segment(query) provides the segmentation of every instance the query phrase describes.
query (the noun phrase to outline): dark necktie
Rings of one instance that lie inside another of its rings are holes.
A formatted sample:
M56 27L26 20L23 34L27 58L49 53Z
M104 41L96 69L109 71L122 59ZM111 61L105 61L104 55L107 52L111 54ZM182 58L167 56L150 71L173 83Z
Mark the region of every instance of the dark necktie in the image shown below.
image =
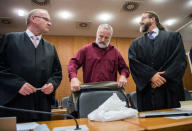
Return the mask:
M149 34L147 34L150 40L151 38L153 40L155 38L152 34L155 32L153 31L149 32L147 33Z

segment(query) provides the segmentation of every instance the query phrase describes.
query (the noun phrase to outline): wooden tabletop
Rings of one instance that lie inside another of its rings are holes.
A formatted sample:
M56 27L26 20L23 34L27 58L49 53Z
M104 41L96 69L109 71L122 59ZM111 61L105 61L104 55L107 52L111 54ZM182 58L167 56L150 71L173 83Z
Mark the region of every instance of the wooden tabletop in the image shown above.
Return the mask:
M77 119L77 120L80 126L81 125L87 125L87 126L89 129L89 131L129 131L127 130L134 131L144 131L144 128L141 127L137 125L133 124L130 123L122 120L122 121L105 122L98 122L90 121L86 118L81 118L83 119ZM40 124L47 124L47 125L49 128L51 130L56 127L73 126L75 125L75 121L70 119L71 120L58 120L42 122L37 122Z
M175 120L177 119L172 119L164 117L156 117L152 118L134 118L123 120L126 121L129 123L131 123L142 127L146 129L144 130L153 130L157 131L155 130L162 131L192 131L192 118L179 119ZM160 111L168 111L173 109L168 109L166 110L157 110Z
M67 108L64 108L60 109L51 109L51 112L54 113L63 113L63 114L67 113ZM67 118L65 116L51 115L51 120L63 120Z
M60 108L56 109L51 109L51 112L58 113L67 113L67 108L63 108L59 109Z
M90 121L86 118L81 119L77 119L79 125L87 125L87 126L89 129L89 131L132 131L139 130L139 131L143 130L147 130L152 131L150 130L157 131L192 131L192 117L190 118L180 119L174 120L176 119L171 119L163 117L157 117L153 118L132 118L118 121L108 122L98 122ZM43 124L43 123L47 124L50 130L51 130L55 127L72 126L76 125L75 124L75 121L70 119L71 120L56 120L44 122L39 122L37 123ZM158 110L161 111L169 111L167 110Z

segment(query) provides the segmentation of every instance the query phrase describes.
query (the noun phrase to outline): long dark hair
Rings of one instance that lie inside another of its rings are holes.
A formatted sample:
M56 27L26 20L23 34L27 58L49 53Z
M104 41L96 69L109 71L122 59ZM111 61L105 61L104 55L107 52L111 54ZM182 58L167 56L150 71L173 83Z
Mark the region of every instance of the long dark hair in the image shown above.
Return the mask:
M144 12L147 13L149 18L150 18L154 17L156 22L156 24L159 30L164 30L165 31L166 30L164 26L160 23L158 15L154 12L152 11L148 11Z

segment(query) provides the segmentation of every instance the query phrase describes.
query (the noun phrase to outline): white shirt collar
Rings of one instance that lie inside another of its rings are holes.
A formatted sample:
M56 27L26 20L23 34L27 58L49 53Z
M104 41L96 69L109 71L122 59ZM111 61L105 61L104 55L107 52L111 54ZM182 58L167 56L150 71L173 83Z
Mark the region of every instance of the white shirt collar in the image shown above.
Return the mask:
M32 36L36 36L28 29L27 28L26 32L30 39L31 39ZM41 40L42 35L38 35L40 36L37 36L38 40Z
M155 32L152 34L155 39L156 35L157 37L159 33L159 29L157 28L155 28L151 31Z

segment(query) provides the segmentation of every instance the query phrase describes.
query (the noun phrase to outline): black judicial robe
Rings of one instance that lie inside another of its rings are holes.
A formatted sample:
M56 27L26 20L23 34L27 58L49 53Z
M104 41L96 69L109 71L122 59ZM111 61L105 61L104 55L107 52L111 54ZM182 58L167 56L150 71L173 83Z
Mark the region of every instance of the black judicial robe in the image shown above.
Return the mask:
M190 57L191 63L192 61L192 47L191 47L189 55Z
M50 111L51 107L51 101L54 96L54 93L56 89L59 85L61 81L62 77L62 71L60 63L55 47L43 39L41 39L39 44L37 48L34 47L28 35L24 32L18 32L14 33L11 33L4 35L0 44L0 105L4 105L6 106L27 109L46 111ZM48 95L44 94L43 92L39 91L30 95L24 96L18 93L19 90L25 82L31 83L34 87L38 88L42 87L45 83L52 83L54 87L54 92ZM10 111L11 112L5 111L0 111L1 115L9 115L7 116L16 115L19 122L23 122L41 120L49 120L50 116L31 113L27 113Z
M179 101L184 99L184 91L182 83L182 78L185 71L186 65L186 57L181 36L178 32L173 32L159 31L159 35L153 40L149 39L146 34L134 40L131 45L129 49L128 55L131 72L134 80L136 84L137 98L138 110L141 111L160 109L169 108L180 107ZM154 89L151 86L151 79L154 74L165 70L165 74L161 75L168 81L163 85Z

